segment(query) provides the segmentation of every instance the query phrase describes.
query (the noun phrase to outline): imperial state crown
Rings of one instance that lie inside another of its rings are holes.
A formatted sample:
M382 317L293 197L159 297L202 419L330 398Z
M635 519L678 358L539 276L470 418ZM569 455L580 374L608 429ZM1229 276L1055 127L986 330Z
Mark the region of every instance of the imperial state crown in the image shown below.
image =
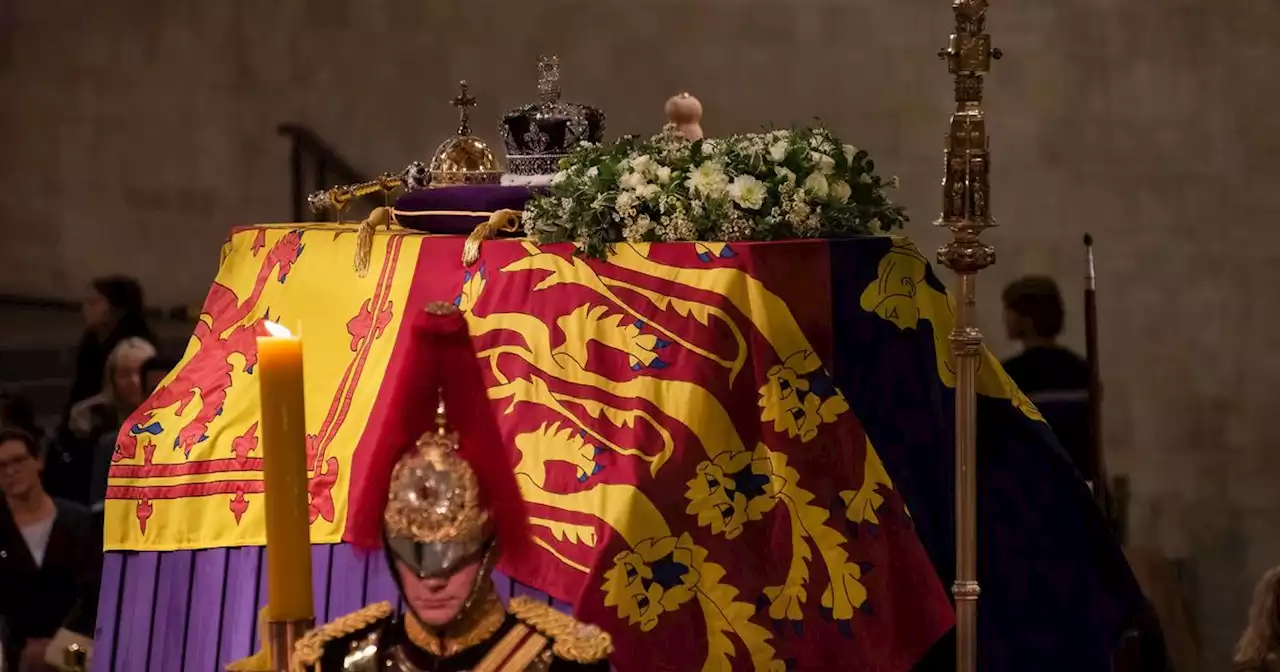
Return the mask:
M600 143L603 137L605 116L598 108L561 100L559 58L553 56L539 58L538 102L514 108L504 116L500 128L506 151L509 174L522 176L549 175L557 172L559 161L566 156L581 142Z

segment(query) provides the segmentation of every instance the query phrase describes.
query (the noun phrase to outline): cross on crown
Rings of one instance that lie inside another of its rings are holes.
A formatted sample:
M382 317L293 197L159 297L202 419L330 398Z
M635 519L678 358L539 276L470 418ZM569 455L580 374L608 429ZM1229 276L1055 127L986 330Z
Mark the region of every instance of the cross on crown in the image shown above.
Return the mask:
M556 56L541 56L538 61L539 75L538 88L542 102L546 104L558 102L561 94L559 82L560 78L560 59Z
M459 110L460 119L459 122L458 135L466 136L471 134L469 126L469 108L476 106L477 102L476 98L469 95L469 87L466 79L459 82L460 94L452 100L451 104Z

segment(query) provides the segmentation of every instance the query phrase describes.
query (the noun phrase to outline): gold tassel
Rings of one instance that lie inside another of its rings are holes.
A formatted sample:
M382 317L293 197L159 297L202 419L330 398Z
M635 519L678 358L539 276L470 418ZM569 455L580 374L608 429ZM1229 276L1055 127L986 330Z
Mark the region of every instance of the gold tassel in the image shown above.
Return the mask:
M374 236L379 227L389 230L394 222L394 216L392 207L378 207L373 210L367 218L360 223L358 232L357 245L353 267L358 277L366 277L370 269L371 258Z
M482 242L492 238L499 232L513 232L518 230L522 211L509 209L502 209L494 212L487 221L477 226L468 237L464 245L462 260L463 266L470 266L478 260Z

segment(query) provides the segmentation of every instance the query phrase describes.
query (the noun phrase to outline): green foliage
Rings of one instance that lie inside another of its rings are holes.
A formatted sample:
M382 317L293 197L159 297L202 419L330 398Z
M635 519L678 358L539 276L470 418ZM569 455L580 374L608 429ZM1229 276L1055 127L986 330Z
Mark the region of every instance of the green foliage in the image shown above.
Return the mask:
M669 126L660 134L644 140L632 135L606 145L584 145L562 162L548 193L534 198L525 206L525 232L540 242L575 242L587 256L604 258L612 243L672 241L755 241L879 234L901 227L908 220L903 208L890 202L884 190L896 186L896 179L881 180L866 152L842 143L823 128L781 130L689 142Z

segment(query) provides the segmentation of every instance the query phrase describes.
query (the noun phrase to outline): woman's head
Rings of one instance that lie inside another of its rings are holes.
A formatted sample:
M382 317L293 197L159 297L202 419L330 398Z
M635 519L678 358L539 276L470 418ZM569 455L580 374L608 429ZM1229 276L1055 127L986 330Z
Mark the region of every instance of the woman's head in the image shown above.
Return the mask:
M141 373L142 364L157 355L156 348L144 339L133 337L122 340L112 351L108 357L105 374L106 378L104 388L107 392L111 401L121 413L130 413L140 405L152 390L144 390Z
M40 447L35 437L19 429L1 429L0 434L0 491L5 497L12 498L26 497L41 487L40 477L42 466Z
M1259 582L1255 588L1247 626L1237 646L1235 663L1252 663L1261 662L1268 655L1280 652L1280 565L1268 571Z
M144 295L141 287L137 281L131 278L122 276L112 276L93 280L92 290L82 305L82 311L87 327L91 330L105 333L110 331L118 325L124 325L135 331L145 324L144 307Z

